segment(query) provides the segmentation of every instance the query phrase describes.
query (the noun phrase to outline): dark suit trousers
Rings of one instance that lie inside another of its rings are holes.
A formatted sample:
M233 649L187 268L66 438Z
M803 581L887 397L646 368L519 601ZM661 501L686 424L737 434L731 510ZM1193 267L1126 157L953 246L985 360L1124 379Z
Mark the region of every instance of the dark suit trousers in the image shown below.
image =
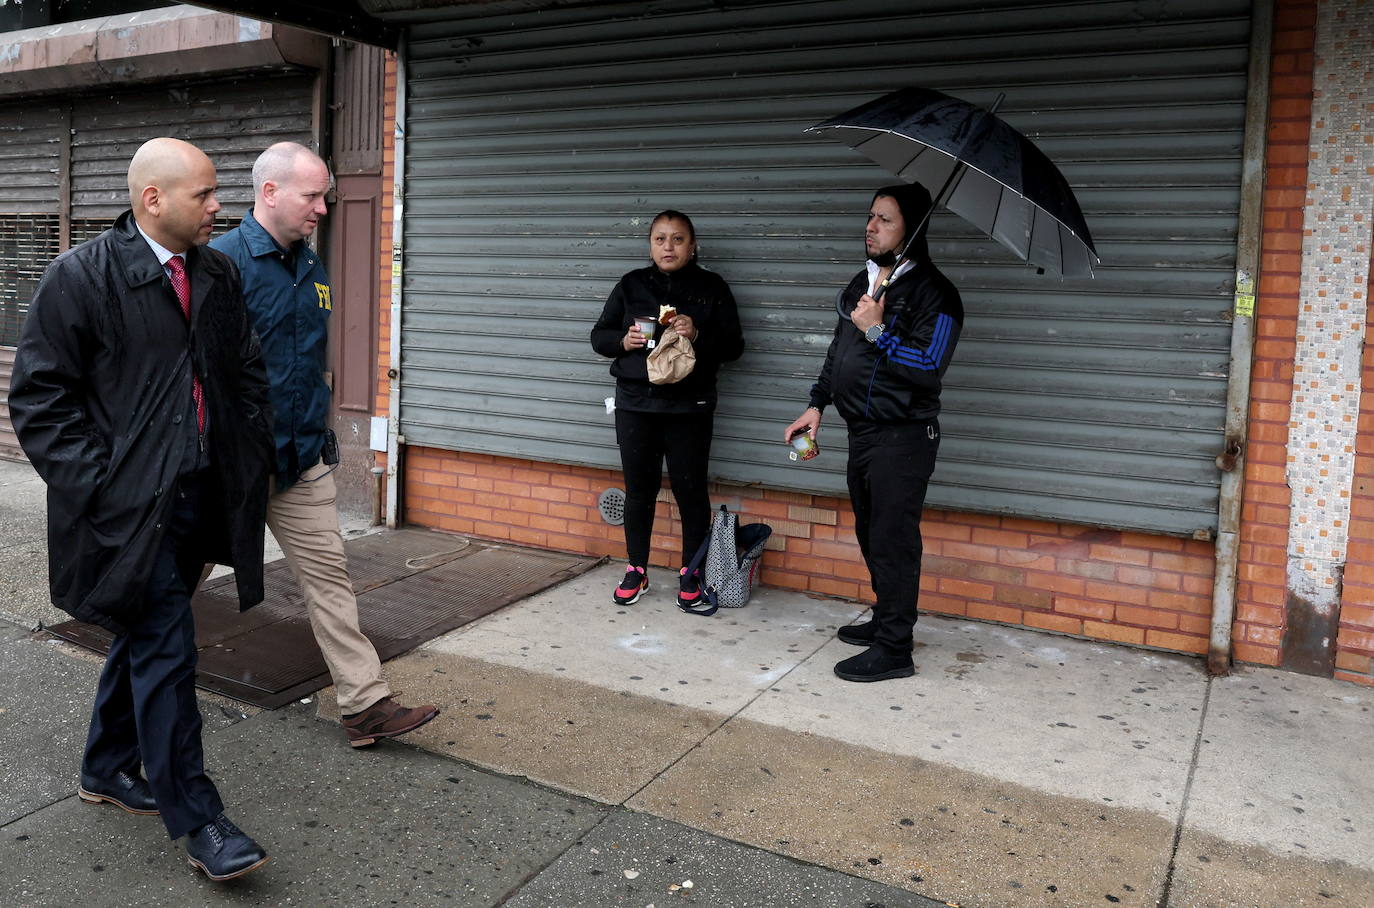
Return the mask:
M195 691L195 631L190 599L204 564L197 535L201 532L198 516L203 483L193 478L181 479L145 596L145 608L141 619L113 641L98 685L82 771L106 779L123 770L136 775L141 764L171 839L175 839L209 822L224 809L218 793L203 769L202 722Z
M922 547L920 521L929 479L932 473L939 444L938 422L931 420L898 424L854 422L849 425L849 453L847 480L856 523L856 535L871 577L877 600L873 608L876 644L902 653L911 650L917 613Z

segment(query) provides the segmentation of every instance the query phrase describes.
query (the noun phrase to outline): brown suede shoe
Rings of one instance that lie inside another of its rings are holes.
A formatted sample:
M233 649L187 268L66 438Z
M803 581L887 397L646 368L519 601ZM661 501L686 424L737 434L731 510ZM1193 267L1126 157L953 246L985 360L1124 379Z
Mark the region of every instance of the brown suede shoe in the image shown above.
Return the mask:
M341 723L345 730L351 746L355 748L373 745L378 739L394 737L410 732L430 721L438 715L439 710L434 705L425 705L415 708L409 708L402 706L389 697L384 697L361 712L341 718Z

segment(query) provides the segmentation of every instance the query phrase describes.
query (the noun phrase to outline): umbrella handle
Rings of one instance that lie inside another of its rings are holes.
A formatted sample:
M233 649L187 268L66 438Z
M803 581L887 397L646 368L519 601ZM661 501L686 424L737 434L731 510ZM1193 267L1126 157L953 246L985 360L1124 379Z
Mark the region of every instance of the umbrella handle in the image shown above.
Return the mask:
M903 256L898 258L890 274L880 284L873 292L872 297L875 302L880 302L888 287L892 281L892 276L905 259L905 249Z

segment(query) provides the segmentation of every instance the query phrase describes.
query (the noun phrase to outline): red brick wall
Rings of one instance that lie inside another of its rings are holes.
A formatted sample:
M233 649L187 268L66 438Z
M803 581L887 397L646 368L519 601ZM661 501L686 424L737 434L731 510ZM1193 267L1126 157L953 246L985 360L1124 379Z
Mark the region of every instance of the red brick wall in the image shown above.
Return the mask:
M928 511L922 525L926 542L921 601L924 610L1108 640L1197 653L1206 651L1213 569L1213 547L1205 542L982 515ZM407 522L524 544L624 558L622 529L603 523L595 504L602 489L621 485L619 472L411 447L406 458L404 511ZM776 532L764 559L762 581L769 585L870 602L873 598L853 532L854 521L846 499L718 484L713 489L713 502L729 504L746 521L763 520ZM675 571L680 564L680 525L669 493L664 491L652 539L651 563Z
M1290 493L1285 476L1299 297L1312 91L1315 3L1310 0L1281 0L1276 4L1264 200L1263 232L1244 496L1239 553L1236 620L1233 629L1233 652L1236 660L1277 666L1284 621Z
M1356 448L1356 460L1352 491L1350 530L1338 633L1335 677L1374 686L1374 321L1367 320L1362 376L1362 392ZM1366 304L1374 290L1374 280L1370 280ZM1374 257L1369 271L1374 277Z

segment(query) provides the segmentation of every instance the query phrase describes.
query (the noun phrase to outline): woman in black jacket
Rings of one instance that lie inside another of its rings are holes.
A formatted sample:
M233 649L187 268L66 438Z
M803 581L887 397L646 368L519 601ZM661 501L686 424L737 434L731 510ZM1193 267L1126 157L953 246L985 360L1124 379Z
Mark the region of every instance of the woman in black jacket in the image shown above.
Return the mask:
M708 534L710 519L707 472L716 400L715 378L720 364L738 359L744 347L735 301L725 280L697 265L694 227L686 214L668 209L655 217L649 230L652 265L626 273L615 287L590 335L595 351L614 360L609 370L616 379L615 421L626 486L624 525L629 565L625 577L612 596L616 604L631 605L648 588L647 567L654 513L665 457L672 490L681 515L683 544L678 601L691 606L700 600L699 575L688 575L686 566ZM651 384L646 366L649 351L669 328L691 341L697 358L690 374L674 384ZM635 320L653 320L653 332L645 335Z

